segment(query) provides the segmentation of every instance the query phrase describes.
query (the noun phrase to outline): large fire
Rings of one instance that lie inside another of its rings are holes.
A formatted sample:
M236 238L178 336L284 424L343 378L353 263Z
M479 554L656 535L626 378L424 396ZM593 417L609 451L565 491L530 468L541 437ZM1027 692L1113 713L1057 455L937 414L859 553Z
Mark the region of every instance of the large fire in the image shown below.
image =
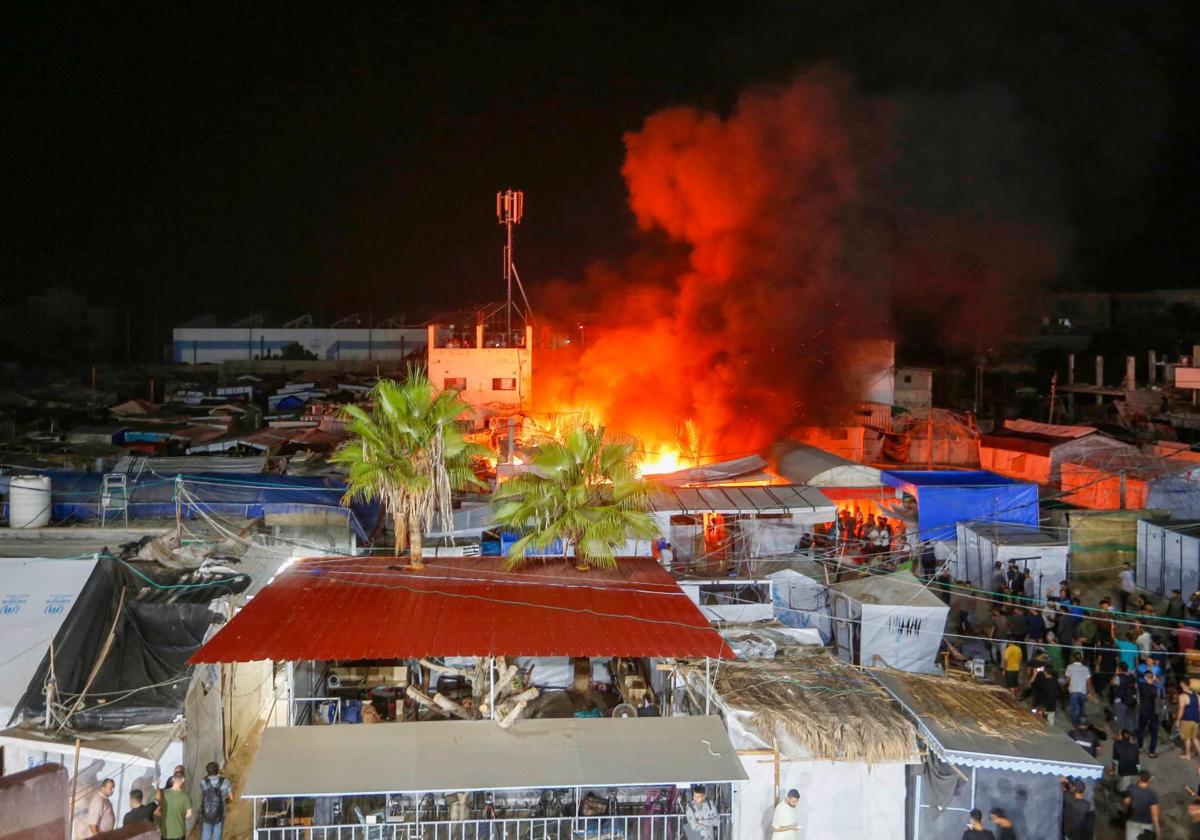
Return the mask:
M572 337L569 363L535 363L534 411L553 413L581 405L605 428L637 437L645 450L644 471L649 475L759 452L800 425L841 425L863 391L846 370L858 339L893 337L898 329L911 329L919 343L963 347L994 340L1006 331L1003 300L1053 272L1055 251L1025 221L1022 203L988 201L993 191L1008 196L1014 189L1010 171L1016 146L950 143L931 160L914 137L945 132L942 118L959 106L952 100L916 104L864 97L839 73L823 69L778 88L758 88L743 95L728 116L690 107L670 107L649 116L640 130L625 134L626 157L622 170L636 223L647 234L640 249L622 264L597 263L584 280L541 289L539 310ZM971 111L969 124L1020 119L1000 106L984 115ZM693 442L679 432L684 418L691 418ZM971 177L950 183L946 172L968 172Z

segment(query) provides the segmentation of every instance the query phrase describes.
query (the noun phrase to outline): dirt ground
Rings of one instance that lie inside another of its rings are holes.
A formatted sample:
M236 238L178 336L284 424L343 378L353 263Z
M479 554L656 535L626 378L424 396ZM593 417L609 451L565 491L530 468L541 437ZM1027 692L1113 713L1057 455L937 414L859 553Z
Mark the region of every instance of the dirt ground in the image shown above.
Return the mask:
M265 722L256 726L237 751L227 762L223 768L223 774L231 781L234 791L234 800L229 808L223 834L224 840L251 840L253 815L250 801L241 799L240 794L244 786L245 780L259 747ZM200 825L198 821L189 835L189 840L199 840L201 833Z

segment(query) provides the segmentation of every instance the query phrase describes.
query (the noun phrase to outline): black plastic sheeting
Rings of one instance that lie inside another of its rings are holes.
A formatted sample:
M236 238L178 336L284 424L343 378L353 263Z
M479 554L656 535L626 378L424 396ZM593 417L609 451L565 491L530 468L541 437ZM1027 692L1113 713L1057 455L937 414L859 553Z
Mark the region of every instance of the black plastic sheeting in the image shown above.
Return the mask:
M241 575L214 581L206 585L178 584L186 575L143 564L127 564L111 556L102 556L53 641L53 666L59 705L70 709L87 686L86 696L68 720L70 730L114 730L137 724L169 723L181 715L191 673L187 660L199 648L209 628L224 618L208 607L214 598L245 590L250 579ZM52 662L49 650L15 710L13 721L42 721L46 715L45 686ZM99 667L89 687L87 682L98 661ZM111 632L114 641L104 653Z

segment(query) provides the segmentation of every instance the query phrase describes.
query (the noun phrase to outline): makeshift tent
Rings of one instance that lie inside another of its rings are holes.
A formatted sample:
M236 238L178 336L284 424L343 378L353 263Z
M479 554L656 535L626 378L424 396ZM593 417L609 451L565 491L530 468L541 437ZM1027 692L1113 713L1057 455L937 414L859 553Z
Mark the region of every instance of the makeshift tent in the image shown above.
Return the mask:
M340 505L346 484L332 478L251 474L198 473L180 476L184 492L181 514L192 520L204 513L246 519L271 518L284 521L297 521L334 516L346 521L361 541L369 540L380 520L380 503L355 501L348 508ZM52 485L52 521L57 522L100 519L102 474L49 470L40 473L50 477ZM176 518L176 479L144 472L128 480L128 515L130 519ZM7 494L7 477L0 477L0 493Z
M1135 452L1135 448L1101 433L1092 427L1062 426L1018 420L1005 421L1005 428L980 436L979 447L980 467L1017 479L1043 484L1058 484L1061 479L1061 465L1066 461L1118 451Z
M978 431L972 419L945 409L917 409L894 417L892 432L883 437L883 455L893 462L916 465L936 464L943 466L974 467L979 464ZM930 445L933 451L930 458Z
M1136 581L1140 587L1163 597L1169 597L1172 590L1179 590L1185 599L1200 588L1200 520L1170 521L1141 519L1137 524L1137 550Z
M1081 507L1105 510L1133 510L1149 508L1165 510L1171 517L1181 519L1200 518L1200 466L1192 462L1136 451L1118 451L1079 458L1062 464L1062 479L1063 501Z
M767 469L767 461L756 454L735 459L701 465L680 470L673 473L650 476L655 484L666 486L700 486L735 482L739 484L770 484L781 483L778 476Z
M671 543L677 564L719 558L723 561L734 561L794 553L803 535L811 532L814 524L834 521L837 508L817 489L800 485L754 486L717 486L701 487L655 487L650 496L651 510L663 536Z
M880 471L876 468L855 462L810 445L790 441L778 445L772 452L773 468L784 478L793 483L822 488L861 488L878 491L881 484Z
M736 784L735 838L771 837L770 819L775 806L790 788L800 792L798 840L823 840L827 838L870 838L904 840L905 764L918 759L914 727L898 712L878 685L859 671L832 658L824 648L793 649L786 658L722 663L710 691L702 666L684 669L689 692L701 702L706 699L721 713L747 778Z
M773 583L774 619L789 627L802 629L813 628L820 634L822 642L828 644L832 639L828 587L823 581L825 575L815 570L783 569L768 576Z
M907 805L911 840L960 840L970 809L1002 807L1014 822L1017 837L1044 838L1060 837L1062 797L1058 779L1063 776L1088 779L1089 797L1103 775L1104 766L1061 731L1051 728L1019 704L1002 688L966 680L875 669L870 672L917 726L919 736L928 749L923 766L910 768Z
M1038 489L1036 485L1024 483L986 471L886 471L881 474L883 483L896 489L898 495L913 497L916 503L918 527L916 536L919 541L954 539L958 521L980 521L1009 522L1036 527L1038 523Z
M955 555L954 578L967 581L986 591L992 587L994 564L998 561L1005 569L1011 560L1034 582L1032 596L1044 601L1050 588L1067 579L1069 564L1069 544L1066 537L1058 537L1028 526L1003 523L974 523L960 522L957 527L957 545Z
M1166 512L1161 510L1121 511L1088 510L1057 508L1049 511L1049 529L1056 533L1066 533L1070 542L1070 560L1072 576L1077 579L1086 578L1111 582L1123 563L1135 564L1137 557L1137 523L1139 519L1161 519L1166 517Z
M0 558L0 725L7 724L56 634L76 603L96 564L94 555L76 559Z
M115 730L134 725L173 723L182 709L191 671L186 661L199 647L207 630L223 618L209 609L211 599L247 588L249 580L243 576L214 579L210 583L173 588L178 576L166 577L161 583L147 573L110 556L103 556L95 565L82 590L54 635L52 651L45 649L16 706L16 719L37 723L45 719L47 698L44 688L52 668L57 692L55 718L67 718L75 729Z
M842 660L865 666L882 666L911 671L926 672L933 670L949 611L948 606L910 573L903 571L890 574L873 575L833 584L830 589L835 652Z

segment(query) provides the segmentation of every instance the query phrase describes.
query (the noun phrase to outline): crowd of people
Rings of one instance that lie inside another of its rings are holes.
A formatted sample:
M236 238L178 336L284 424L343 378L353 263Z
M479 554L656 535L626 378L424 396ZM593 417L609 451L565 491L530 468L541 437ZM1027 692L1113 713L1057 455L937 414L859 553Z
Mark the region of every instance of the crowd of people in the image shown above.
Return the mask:
M1197 640L1200 627L1200 591L1186 600L1177 590L1161 605L1137 591L1132 568L1125 563L1115 581L1113 596L1103 594L1093 603L1085 603L1083 591L1064 580L1039 599L1032 579L1015 563L994 563L989 590L941 574L929 585L949 606L945 640L947 653L955 659L991 661L1011 695L1053 726L1059 713L1067 715L1071 738L1094 757L1101 757L1104 742L1111 741L1105 797L1115 804L1113 818L1123 819L1126 840L1162 836L1160 804L1147 761L1158 758L1160 740L1179 740L1182 759L1200 758L1200 681L1189 678L1189 652L1200 662ZM1093 837L1095 790L1090 797L1084 781L1064 779L1063 837L1074 840ZM990 829L974 814L965 838L1015 838L994 821ZM1195 837L1200 838L1200 798L1187 807Z
M172 774L165 779L161 788L152 791L149 798L142 789L134 788L129 793L129 806L122 819L121 826L149 823L157 827L163 840L182 840L187 834L187 821L194 816L192 797L186 790L187 778L184 766L177 764ZM233 800L230 780L221 775L218 763L210 762L206 768L207 775L201 780L199 820L201 827L201 840L222 840L227 807ZM111 799L116 787L114 780L105 778L88 804L85 820L74 831L77 840L114 830L116 815Z

